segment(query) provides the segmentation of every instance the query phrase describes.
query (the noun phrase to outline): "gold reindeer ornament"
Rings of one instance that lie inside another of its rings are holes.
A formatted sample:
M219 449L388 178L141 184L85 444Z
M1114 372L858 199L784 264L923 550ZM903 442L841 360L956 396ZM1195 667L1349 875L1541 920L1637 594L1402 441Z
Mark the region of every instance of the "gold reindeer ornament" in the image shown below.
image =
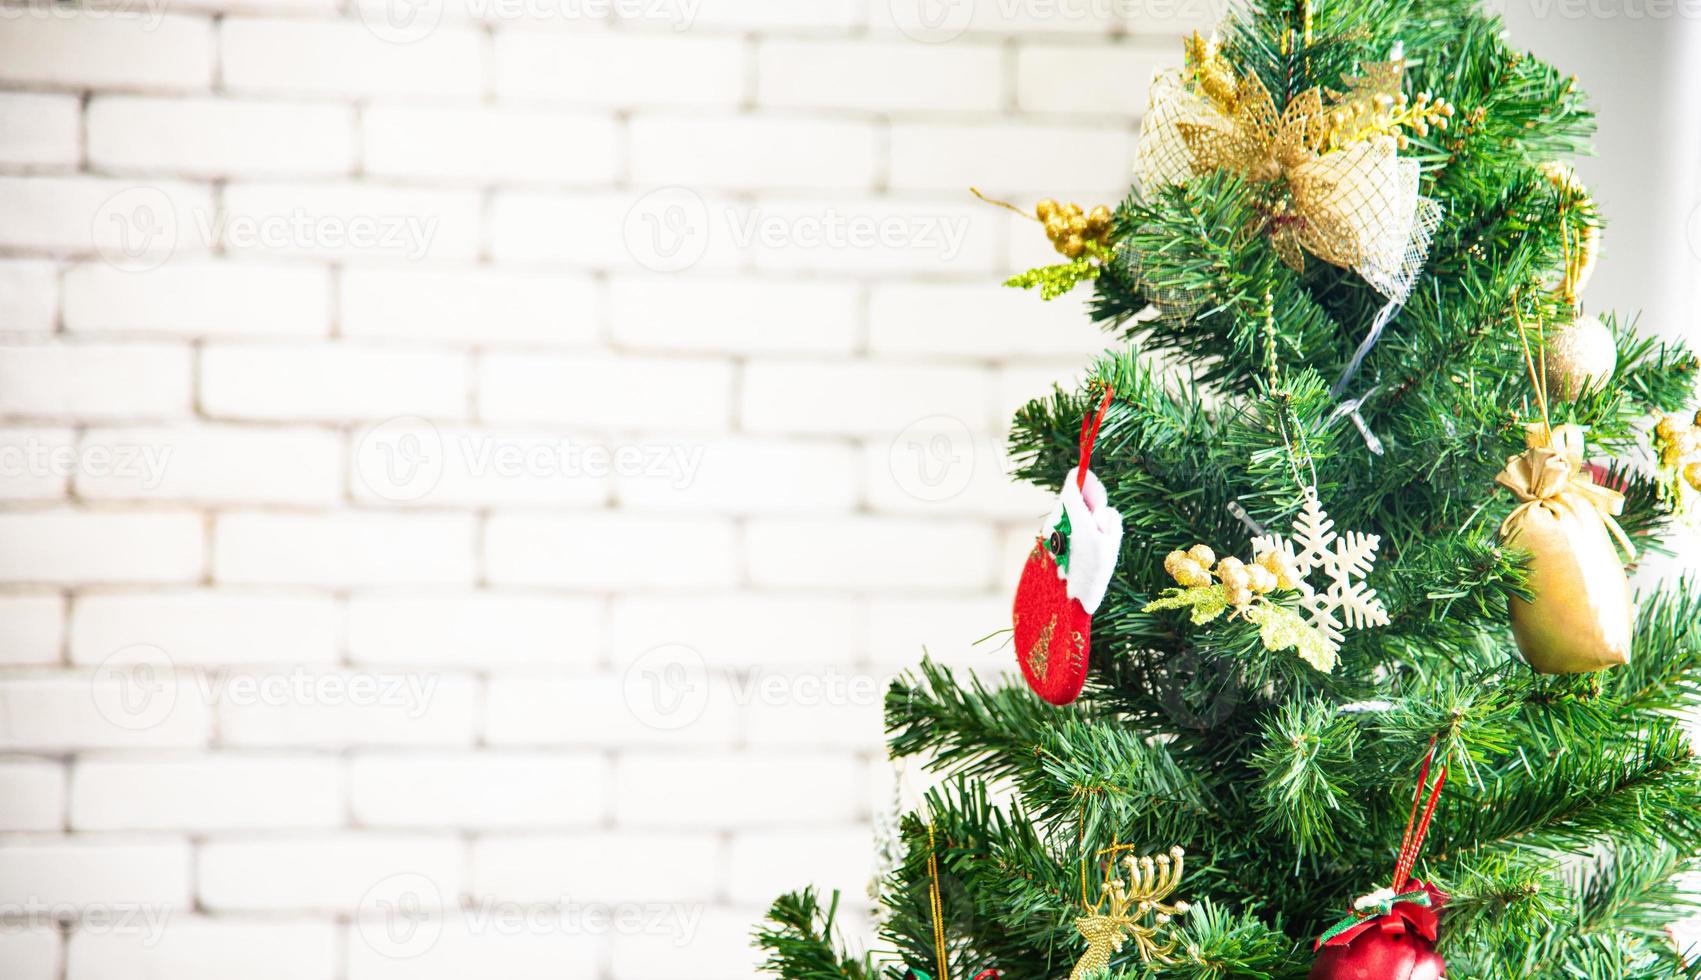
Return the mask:
M1076 926L1089 945L1070 973L1070 980L1081 980L1108 969L1111 958L1131 937L1142 962L1171 962L1179 939L1170 933L1159 939L1174 916L1185 914L1191 906L1182 900L1166 905L1165 901L1180 884L1184 870L1184 849L1174 846L1167 854L1124 857L1120 863L1127 871L1126 881L1117 872L1117 862L1108 863L1098 902L1091 907L1091 913L1076 920ZM1100 852L1100 857L1127 849L1124 844Z

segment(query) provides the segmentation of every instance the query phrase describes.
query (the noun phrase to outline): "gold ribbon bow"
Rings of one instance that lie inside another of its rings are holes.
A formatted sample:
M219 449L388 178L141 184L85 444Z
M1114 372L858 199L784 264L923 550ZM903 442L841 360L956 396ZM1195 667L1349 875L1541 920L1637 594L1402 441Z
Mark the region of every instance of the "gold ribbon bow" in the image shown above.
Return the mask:
M1288 266L1302 272L1306 252L1339 267L1353 269L1386 298L1403 303L1420 269L1441 214L1439 204L1419 194L1419 164L1398 156L1400 126L1414 126L1425 132L1431 119L1444 126L1453 109L1443 101L1423 98L1408 108L1401 86L1403 60L1367 65L1365 76L1349 79L1347 94L1312 88L1293 98L1281 113L1256 74L1239 75L1214 46L1195 35L1187 41L1188 68L1161 74L1155 81L1140 138L1138 176L1143 187L1152 188L1225 169L1267 187L1265 209L1273 248Z
M1527 442L1530 447L1522 455L1510 457L1495 481L1512 491L1521 502L1503 522L1500 529L1503 536L1532 508L1579 510L1585 507L1594 510L1632 561L1637 553L1633 543L1615 519L1623 510L1624 496L1616 490L1597 484L1583 467L1584 431L1577 425L1563 425L1551 428L1537 422L1527 429Z

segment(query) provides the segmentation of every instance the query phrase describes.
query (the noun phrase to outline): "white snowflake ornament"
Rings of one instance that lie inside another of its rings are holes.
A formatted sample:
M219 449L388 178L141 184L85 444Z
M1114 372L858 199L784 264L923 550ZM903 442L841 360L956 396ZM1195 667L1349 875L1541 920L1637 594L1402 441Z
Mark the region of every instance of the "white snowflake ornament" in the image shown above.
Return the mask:
M1388 614L1374 590L1363 581L1373 568L1380 536L1353 531L1336 534L1333 522L1322 509L1314 488L1307 488L1302 507L1294 522L1292 539L1276 535L1262 535L1253 540L1254 554L1277 551L1295 571L1295 585L1312 626L1321 634L1328 649L1331 665L1343 636L1343 627L1356 629L1389 624ZM1321 568L1328 585L1320 592L1308 580L1312 572Z

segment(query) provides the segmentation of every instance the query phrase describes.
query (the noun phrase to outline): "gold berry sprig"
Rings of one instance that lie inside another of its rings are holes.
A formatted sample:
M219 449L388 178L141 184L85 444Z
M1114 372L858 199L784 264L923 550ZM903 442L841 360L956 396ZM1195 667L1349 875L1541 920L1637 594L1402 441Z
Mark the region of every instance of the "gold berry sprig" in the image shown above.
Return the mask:
M1441 97L1421 91L1414 102L1402 91L1383 91L1365 95L1330 109L1326 149L1336 149L1376 135L1391 134L1396 138L1398 149L1405 150L1409 144L1407 129L1421 138L1428 137L1432 128L1445 132L1457 111L1454 104Z
M1701 410L1687 423L1678 415L1663 416L1655 426L1655 445L1659 455L1660 468L1678 475L1694 489L1701 490Z
M1210 586L1215 581L1220 581L1226 601L1237 609L1247 606L1254 598L1276 590L1292 590L1298 587L1300 577L1291 559L1281 551L1269 550L1259 554L1251 565L1234 556L1225 556L1219 561L1212 549L1202 544L1197 544L1185 551L1172 551L1165 559L1164 568L1181 587L1188 588Z
M1086 212L1076 203L1062 203L1048 198L1037 202L1035 212L1055 250L1071 259L1080 258L1088 250L1089 242L1102 248L1108 247L1112 228L1112 213L1108 207L1101 204Z

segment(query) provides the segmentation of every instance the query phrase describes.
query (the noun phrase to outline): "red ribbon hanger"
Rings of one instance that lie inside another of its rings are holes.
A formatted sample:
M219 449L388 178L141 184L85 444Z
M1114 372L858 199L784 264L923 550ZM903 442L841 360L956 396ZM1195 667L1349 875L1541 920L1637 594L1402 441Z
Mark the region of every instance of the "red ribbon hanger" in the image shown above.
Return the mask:
M1084 490L1087 472L1098 433L1114 394L1114 389L1107 385L1103 397L1096 412L1084 416L1079 440L1080 450L1080 457L1077 480L1079 489Z

